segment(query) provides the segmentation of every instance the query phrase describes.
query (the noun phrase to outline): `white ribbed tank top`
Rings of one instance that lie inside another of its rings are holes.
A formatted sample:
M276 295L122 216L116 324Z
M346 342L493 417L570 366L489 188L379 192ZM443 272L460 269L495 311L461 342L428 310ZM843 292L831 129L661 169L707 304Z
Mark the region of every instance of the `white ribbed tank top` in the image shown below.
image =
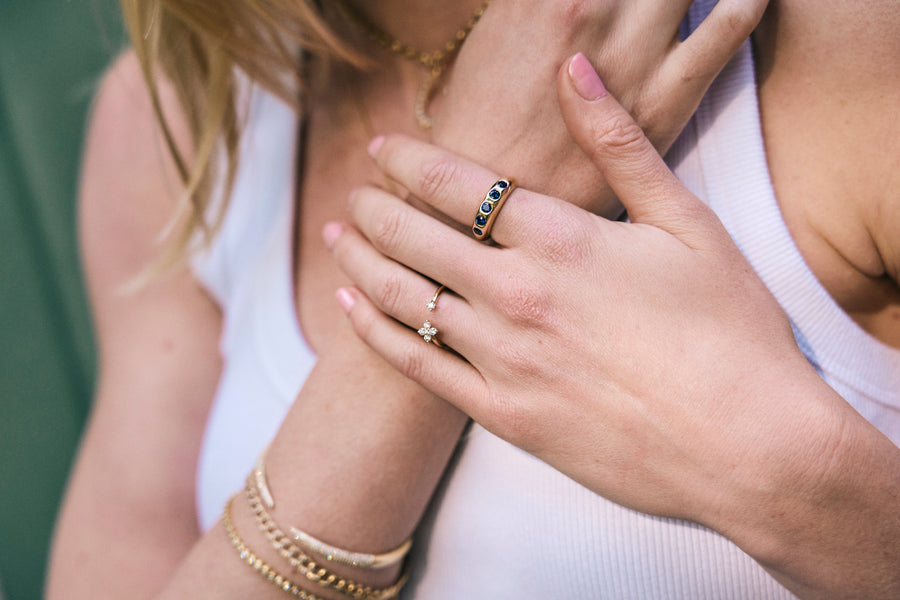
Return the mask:
M412 579L403 597L430 600L470 598L501 599L771 599L792 597L751 559L719 534L692 523L643 515L604 500L533 457L502 441L476 424L465 437L415 538L411 567ZM198 514L204 530L214 524L229 496L239 489L261 450L273 437L316 359L304 340L295 317L291 249L297 121L291 110L272 96L257 90L252 96L239 173L224 226L212 248L195 262L195 272L222 305L225 325L220 348L226 363L203 440L198 476ZM760 128L751 49L747 43L718 78L668 158L679 177L718 213L735 240L791 318L800 346L825 379L864 416L900 444L900 351L887 347L865 333L837 306L806 266L783 223L768 174ZM710 10L714 1L695 2L686 25L692 30Z

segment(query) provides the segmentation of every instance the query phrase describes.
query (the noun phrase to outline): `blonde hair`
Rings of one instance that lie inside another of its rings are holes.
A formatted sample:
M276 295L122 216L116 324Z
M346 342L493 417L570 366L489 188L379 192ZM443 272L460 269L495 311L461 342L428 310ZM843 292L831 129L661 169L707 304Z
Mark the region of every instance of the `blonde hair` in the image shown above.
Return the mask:
M298 109L303 83L298 67L300 50L361 65L363 60L329 28L314 0L120 0L124 18L133 47L141 66L162 132L183 184L183 197L165 237L165 249L151 270L155 275L178 263L189 254L195 234L200 230L204 246L212 240L223 217L239 160L240 121L236 104L236 71L241 71L254 81ZM190 164L176 144L162 109L158 86L159 76L167 78L174 87L191 133ZM222 201L211 216L209 208L214 184L223 174Z

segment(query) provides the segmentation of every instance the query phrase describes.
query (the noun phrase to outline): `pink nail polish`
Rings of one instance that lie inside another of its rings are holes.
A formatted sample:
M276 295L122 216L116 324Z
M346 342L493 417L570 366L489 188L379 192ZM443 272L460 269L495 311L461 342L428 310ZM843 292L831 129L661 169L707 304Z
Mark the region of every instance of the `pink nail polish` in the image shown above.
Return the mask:
M343 233L344 229L340 223L334 222L329 222L323 227L322 236L328 248L332 248L337 238Z
M585 56L579 52L570 60L568 67L568 73L574 87L578 94L586 100L591 101L597 100L609 94L596 71Z
M367 149L368 153L374 158L376 154L383 144L385 140L385 136L381 135L372 139Z
M347 288L339 288L335 293L337 301L345 313L345 314L350 312L356 301L352 294L351 294Z

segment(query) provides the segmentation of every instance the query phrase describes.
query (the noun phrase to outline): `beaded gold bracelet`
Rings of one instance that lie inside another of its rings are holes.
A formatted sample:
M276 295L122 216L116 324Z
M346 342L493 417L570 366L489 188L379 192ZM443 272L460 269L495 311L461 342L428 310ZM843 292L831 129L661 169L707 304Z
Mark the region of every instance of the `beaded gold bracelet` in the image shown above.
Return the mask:
M330 562L363 569L382 569L400 563L408 553L412 545L412 538L408 539L396 549L382 554L373 554L350 551L335 547L295 527L289 527L294 540L307 550L320 555ZM253 479L259 495L266 507L271 510L275 505L273 496L268 486L265 470L265 463L266 451L264 450L257 462L253 475Z
M339 576L318 564L293 542L274 521L267 511L254 483L254 478L252 474L247 480L245 491L252 511L260 529L269 540L274 548L290 563L293 568L305 576L307 580L325 588L331 589L355 600L388 600L396 598L408 579L408 573L405 569L396 583L386 588L376 589Z
M227 535L232 544L239 554L240 558L255 570L259 575L272 584L295 597L301 600L323 600L321 597L306 591L290 580L279 573L252 552L238 534L234 525L230 510L230 506L234 498L231 498L225 507L221 519Z

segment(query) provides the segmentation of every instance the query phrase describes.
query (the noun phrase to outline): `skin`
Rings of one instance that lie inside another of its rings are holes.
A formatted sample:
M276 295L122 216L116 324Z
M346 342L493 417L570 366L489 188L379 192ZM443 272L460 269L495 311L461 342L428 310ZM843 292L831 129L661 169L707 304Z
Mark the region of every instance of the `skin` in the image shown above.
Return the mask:
M615 217L623 210L596 167L571 137L559 113L555 89L551 84L559 67L572 53L571 48L583 49L595 65L606 66L602 73L609 89L615 90L661 152L669 148L692 114L710 81L723 66L722 57L731 56L743 40L742 33L757 23L766 2L721 1L696 36L680 43L678 24L692 2L681 0L650 7L647 2L551 2L517 3L513 11L501 0L483 16L481 24L463 47L436 105L434 141L438 144L515 177L520 184L540 192L553 193L598 214ZM496 114L514 113L498 122Z
M897 30L900 25L900 6L893 2L878 1L862 5L833 1L817 3L783 1L766 18L756 36L762 122L772 178L785 222L812 271L832 296L859 325L886 344L900 348L900 245L895 241L900 222L898 191L900 183L900 141L896 134L900 126L900 116L892 108L900 98L900 76L895 68L900 52ZM816 61L817 56L833 57L827 61Z
M333 223L325 230L339 263L359 286L338 293L359 335L404 372L456 404L491 431L539 457L604 496L637 510L698 521L728 536L796 594L805 598L893 598L900 594L900 520L895 512L900 491L900 450L822 382L800 353L785 317L709 210L676 181L640 129L609 94L594 91L581 98L575 82L585 87L585 69L570 65L559 74L560 106L571 131L629 211L632 224L610 222L558 200L521 189L512 194L494 228L495 247L484 246L373 187L355 191L350 203L356 228ZM867 122L875 133L896 130L896 116L887 107L897 91L897 76L869 63L873 46L891 55L891 42L865 41L857 53L847 41L881 18L868 33L897 31L897 8L884 2L863 13L839 3L819 3L812 19L803 3L782 2L773 9L758 38L763 126L778 199L798 246L832 295L872 335L891 345L897 336L896 267L895 191L882 183L892 178L897 156L850 127ZM471 223L471 207L458 199L480 196L498 177L496 173L443 151L394 136L371 145L377 164L431 208L464 225ZM414 328L422 315L407 299L427 296L433 287L419 272L457 292L442 295L440 337L456 353L435 351L381 311ZM841 75L853 74L854 94L843 102L830 102ZM463 266L492 263L509 278L488 278ZM841 43L835 74L819 52ZM828 157L828 144L842 141L852 146ZM802 160L786 160L789 145ZM617 340L614 353L603 340ZM867 297L869 311L856 310Z
M127 55L112 68L99 93L89 136L80 193L83 254L101 352L100 386L59 522L48 583L48 598L148 597L181 598L278 597L282 594L239 563L219 526L200 536L194 512L194 478L200 441L221 366L216 347L222 320L217 306L187 270L176 271L131 294L120 291L159 251L159 237L175 205L180 184L162 146L135 59ZM412 532L451 452L467 417L412 382L364 344L353 343L352 331L333 299L334 290L350 282L336 270L319 231L326 222L349 217L344 205L332 200L381 175L364 150L369 135L348 88L348 71L312 61L312 112L307 125L309 156L298 198L296 275L298 319L319 359L267 454L269 479L279 501L275 517L345 547L377 553L396 546ZM410 64L365 45L382 66L353 78L369 119L377 128L425 137L414 125L412 105L421 73ZM371 19L393 33L415 32L409 43L425 47L448 38L478 3L418 3L413 10L400 0L383 2ZM720 13L726 23L741 23L722 44L712 29L703 53L678 52L677 43L657 46L656 63L677 67L698 62L706 84L757 20L763 3L755 3L752 12ZM644 101L659 110L645 115L647 125L662 130L657 143L665 145L687 118L705 85L696 85L689 99L662 93L672 104ZM586 14L582 2L551 3L560 16L546 25L565 23L588 30L617 12L617 4L595 6ZM268 563L279 566L281 559L257 530L245 502L234 503L234 520L243 538ZM163 101L180 145L189 150L190 142L173 93L162 81ZM586 37L577 36L535 56L552 63L551 73ZM455 113L454 99L466 80L460 67L440 104L441 115ZM383 585L397 577L396 569L375 574L350 570L345 573L370 584ZM487 150L492 129L482 129L472 143L473 157ZM618 51L639 33L622 17ZM651 59L634 70L635 78L654 75L661 70ZM490 14L514 13L521 4L496 0ZM441 126L440 135L450 138L465 119ZM547 136L558 134L565 124L548 120ZM681 15L667 12L672 33ZM342 473L340 494L335 494L334 473ZM522 39L523 51L516 61L533 55ZM503 114L527 123L529 114ZM347 428L347 423L367 423L362 430ZM675 124L656 123L664 115ZM594 169L581 158L580 168ZM648 0L646 13L656 14Z

